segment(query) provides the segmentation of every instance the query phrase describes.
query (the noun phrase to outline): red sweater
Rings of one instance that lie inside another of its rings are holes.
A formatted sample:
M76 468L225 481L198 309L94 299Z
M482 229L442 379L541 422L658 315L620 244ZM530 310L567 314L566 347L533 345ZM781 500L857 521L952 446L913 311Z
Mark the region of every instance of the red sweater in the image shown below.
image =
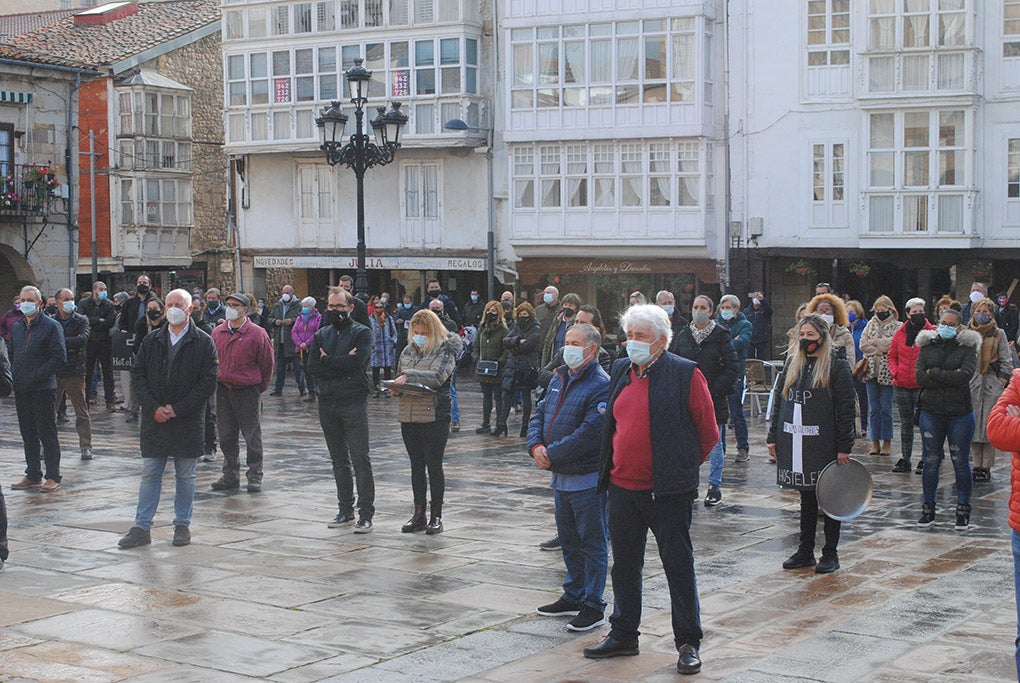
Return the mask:
M613 466L610 473L610 482L624 489L641 491L653 489L653 458L647 377L639 380L631 368L630 383L622 389L613 404L613 416L616 421L616 428L613 438ZM695 370L692 377L688 400L688 411L697 428L702 464L707 460L712 449L719 440L719 431L716 423L713 400L706 380L700 370Z
M256 385L262 393L267 389L274 370L274 353L273 348L265 329L246 319L240 328L231 333L226 322L218 325L211 334L219 358L218 373L218 381L231 389L237 389Z

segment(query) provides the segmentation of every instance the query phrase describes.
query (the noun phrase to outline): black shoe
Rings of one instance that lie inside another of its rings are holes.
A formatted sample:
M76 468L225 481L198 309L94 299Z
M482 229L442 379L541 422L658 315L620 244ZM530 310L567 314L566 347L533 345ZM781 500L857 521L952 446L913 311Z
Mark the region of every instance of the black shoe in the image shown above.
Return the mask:
M560 540L558 535L539 544L539 548L544 551L561 550L561 545Z
M491 429L489 425L484 424L477 428L476 427L475 434L486 434L490 433L490 429Z
M354 521L355 517L353 513L338 513L327 525L328 528L341 528Z
M919 475L923 473L923 462L919 462L916 467L914 471L914 473Z
M91 448L82 448L80 456L81 460L88 461L93 459L93 453Z
M250 481L247 485L247 492L252 493L258 493L262 491L262 486L261 482L257 481Z
M956 521L954 529L958 531L966 531L969 527L969 522L971 510L971 506L968 504L958 504L956 511Z
M932 526L935 520L935 505L932 503L924 503L921 516L916 523L918 527L924 528L928 528Z
M521 427L519 434L520 438L524 438L527 437L528 427L527 423Z
M583 632L588 631L603 625L607 622L602 610L586 606L583 606L579 614L566 625L567 630L577 632Z
M904 458L900 458L896 465L892 469L893 472L898 473L909 473L911 469L911 465L910 461Z
M202 459L203 462L214 462L215 458L216 451L214 447L213 449L206 451L203 456Z
M990 481L990 470L987 468L973 468L973 481L976 483L982 483Z
M583 653L586 658L595 659L604 659L619 656L635 656L639 654L639 647L637 641L631 642L624 642L617 640L610 635L597 645L585 648Z
M816 561L812 551L799 550L784 561L782 565L784 569L794 569L815 566Z
M268 395L277 397L282 396L282 390L279 390L275 389Z
M366 534L371 532L372 528L372 520L369 518L361 517L355 525L353 531L356 534Z
M452 433L456 433L460 432L460 423L459 421L457 422L451 422L450 430Z
M553 603L536 608L536 613L543 616L549 616L553 617L562 616L578 616L582 608L581 604L570 602L562 597Z
M220 478L220 479L212 483L211 486L212 490L217 491L234 491L239 490L240 486L239 481L230 481L223 477Z
M826 574L831 573L839 569L840 566L837 554L827 555L824 552L815 569L815 574Z
M689 644L684 644L679 649L679 655L676 667L678 673L685 675L690 675L699 673L701 668L701 662L698 651L695 647Z
M57 424L65 424L69 422L69 420L66 413L58 413L56 420Z
M425 530L427 535L433 535L442 533L444 529L442 519L439 517L433 516L428 523Z
M151 543L151 536L150 531L137 527L132 527L126 535L118 542L118 546L123 549L135 548L143 545L147 545Z
M716 487L709 487L708 491L704 500L704 505L707 507L713 507L719 505L721 502L722 497L721 490Z
M492 430L491 435L497 437L502 436L506 436L508 433L508 428L505 424L501 426L498 426Z
M174 546L180 547L189 545L191 541L191 534L188 526L180 524L174 526L174 534L172 544Z

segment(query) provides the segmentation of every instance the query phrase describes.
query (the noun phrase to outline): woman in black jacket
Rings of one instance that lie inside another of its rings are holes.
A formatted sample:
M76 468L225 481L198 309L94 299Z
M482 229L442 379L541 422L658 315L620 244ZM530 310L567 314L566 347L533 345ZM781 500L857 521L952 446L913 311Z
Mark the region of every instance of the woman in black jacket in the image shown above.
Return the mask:
M164 304L159 298L152 298L146 304L146 308L145 315L138 320L135 326L132 353L137 355L143 340L149 333L166 325L164 313Z
M729 416L727 397L731 392L739 374L739 360L730 339L729 331L712 320L714 304L708 296L698 295L692 303L692 320L690 324L679 329L669 348L670 352L696 362L707 381L713 398L717 423L720 427L726 424ZM720 504L724 457L722 437L710 454L709 488L704 503L707 507Z
M486 366L490 368L495 362L496 370L495 374L482 374L475 371L483 396L482 424L476 430L476 434L489 434L496 435L496 430L490 431L490 417L495 403L495 414L498 422L502 413L503 397L501 386L501 378L504 374L508 353L503 343L509 331L503 317L503 309L498 301L493 300L486 303L477 334L478 356L478 367Z
M777 458L777 482L783 487L799 489L801 497L800 538L798 550L782 564L785 569L815 566L814 552L818 510L815 482L818 473L834 459L842 465L849 461L855 433L855 410L856 394L849 365L843 358L834 356L828 322L818 315L809 314L799 324L799 343L778 381L774 403L779 407L773 412L767 442L770 455ZM841 526L840 521L824 516L825 544L815 570L819 574L830 573L839 568L837 549Z
M499 412L495 435L508 434L507 420L514 392L520 391L523 399L522 426L520 433L521 438L526 437L531 415L531 390L537 386L537 377L540 359L541 327L537 321L534 308L529 302L522 302L515 310L515 321L509 333L504 339L504 346L508 353L505 372L502 379L503 404Z
M982 340L981 335L962 326L962 313L949 307L941 313L937 330L919 332L915 341L920 348L915 368L915 378L922 391L918 400L919 422L923 448L922 471L923 503L922 514L917 523L918 527L929 528L935 521L935 501L939 480L939 469L944 457L943 443L948 439L950 454L955 473L957 494L956 530L965 530L969 527L972 478L970 451L975 424L969 383L977 368L977 352Z

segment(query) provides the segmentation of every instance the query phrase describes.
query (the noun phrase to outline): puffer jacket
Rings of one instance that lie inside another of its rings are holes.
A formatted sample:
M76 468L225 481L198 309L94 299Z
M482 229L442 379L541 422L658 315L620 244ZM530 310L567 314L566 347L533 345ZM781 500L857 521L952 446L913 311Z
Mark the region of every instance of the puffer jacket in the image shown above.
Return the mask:
M713 400L717 423L722 425L728 420L729 414L727 397L732 391L739 374L739 360L730 339L729 329L717 324L700 345L695 342L690 326L683 327L673 340L669 351L679 356L695 362L707 381Z
M750 350L753 327L742 312L737 312L733 318L727 321L720 316L716 317L716 322L729 330L731 343L736 353L739 364L739 371L738 378L744 377L746 361Z
M915 366L920 347L915 343L907 347L907 328L909 321L902 324L894 335L888 353L887 360L894 387L906 389L918 389L915 374ZM937 328L926 320L923 330L934 330Z
M38 313L30 324L24 316L14 324L9 347L15 393L21 393L56 389L56 372L63 366L67 359L62 326L44 313Z
M367 374L372 348L371 330L349 316L339 326L324 325L315 333L308 355L308 371L315 379L316 391L322 399L341 399L366 400L370 390L370 381ZM324 357L319 350L326 351Z
M888 354L894 337L901 325L892 315L884 322L879 320L876 315L867 323L860 337L860 348L864 356L869 359L868 368L865 380L876 380L883 384L890 383L884 378L892 376L889 372Z
M546 453L551 463L551 471L564 474L589 474L599 471L601 449L609 386L609 376L597 362L591 362L577 373L570 373L566 364L556 369L544 398L537 406L528 428L529 454L538 445L546 446Z
M920 348L915 369L915 379L922 390L919 400L920 409L938 416L960 417L973 411L969 384L976 370L977 362L977 353L981 343L981 336L972 330L962 329L954 339L942 339L935 331L923 331L918 334L916 343Z
M63 328L67 359L63 366L57 370L56 377L83 377L85 373L86 350L90 336L90 325L87 317L77 312L73 312L65 321L59 315L54 318Z
M1020 406L1020 368L1012 372L1011 380L990 412L987 423L987 432L988 440L995 448L1012 453L1011 482L1011 491L1009 501L1009 525L1015 531L1020 532L1020 417L1009 417L1005 411L1009 405Z
M413 394L406 392L399 394L398 413L398 421L402 423L415 423L448 422L451 417L451 405L450 390L452 375L456 371L457 357L461 353L462 345L459 335L449 332L447 338L428 353L424 353L413 343L405 347L398 361L397 376L406 375L408 381L425 385L433 390L435 394Z
M845 360L850 364L854 363L856 356L856 347L852 333L847 327L837 325L833 325L830 330L832 344L837 357Z
M543 334L541 325L536 321L529 328L524 329L516 321L504 341L504 345L509 353L506 365L506 371L503 375L504 379L513 377L514 389L529 390L537 387L537 378L540 362L541 343Z
M500 365L500 374L496 376L489 376L475 375L480 384L499 384L502 380L508 356L508 351L505 347L503 342L509 331L502 316L498 316L495 326L484 322L478 329L477 337L478 353L478 360L497 361Z
M296 350L300 353L300 348L302 344L306 345L305 354L310 348L314 337L321 325L322 316L318 310L313 308L309 315L299 314L290 329L290 334Z

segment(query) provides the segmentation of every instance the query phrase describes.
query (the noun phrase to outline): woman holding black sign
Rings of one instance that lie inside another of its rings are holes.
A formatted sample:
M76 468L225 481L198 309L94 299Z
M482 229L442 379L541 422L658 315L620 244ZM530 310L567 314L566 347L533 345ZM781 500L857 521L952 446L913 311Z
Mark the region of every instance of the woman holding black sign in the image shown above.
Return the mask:
M775 403L779 408L773 412L767 442L770 455L778 459L777 479L780 486L799 490L801 497L800 540L798 550L782 564L785 569L816 566L814 553L818 508L815 486L818 474L834 459L843 464L849 461L855 433L855 392L850 367L842 357L834 357L828 322L818 315L804 316L798 327L799 342L777 384ZM830 573L839 568L837 549L841 525L840 521L824 516L825 544L815 570L819 574Z

